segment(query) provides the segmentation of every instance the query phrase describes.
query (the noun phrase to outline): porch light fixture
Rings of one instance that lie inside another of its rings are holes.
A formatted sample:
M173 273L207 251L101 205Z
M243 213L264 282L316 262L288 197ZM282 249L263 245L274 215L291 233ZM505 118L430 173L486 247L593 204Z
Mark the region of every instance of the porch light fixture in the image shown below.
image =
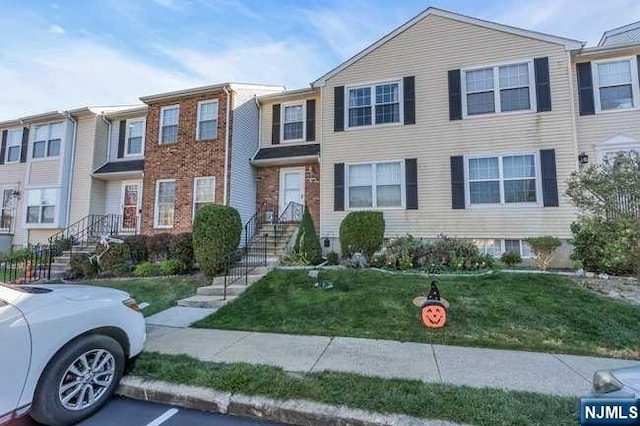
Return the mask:
M11 197L16 198L16 199L20 197L21 195L20 191L16 190L13 190L11 194Z
M588 164L589 158L589 157L585 152L581 152L578 157L579 163L580 165L584 165Z
M325 248L329 248L330 246L330 239L327 237L325 237L323 243L323 244Z

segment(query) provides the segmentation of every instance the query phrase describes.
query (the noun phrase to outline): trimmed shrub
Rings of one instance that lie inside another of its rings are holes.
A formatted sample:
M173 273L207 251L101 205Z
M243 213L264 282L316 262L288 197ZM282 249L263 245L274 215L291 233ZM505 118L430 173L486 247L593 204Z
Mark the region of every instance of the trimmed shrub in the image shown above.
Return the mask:
M160 272L164 275L180 275L183 271L183 265L179 260L175 259L170 259L160 263L159 268Z
M559 238L551 236L542 236L540 237L532 237L525 240L527 244L531 247L532 252L535 254L537 267L542 271L546 271L553 257L555 252L562 244Z
M339 232L342 255L350 258L356 253L362 253L366 258L369 264L374 253L380 249L383 243L385 224L383 213L378 211L362 211L358 212L350 212L342 221Z
M110 243L108 251L104 252L106 248L100 244L97 245L96 250L97 253L105 253L101 256L99 268L103 271L110 271L114 265L131 262L130 261L131 254L128 246L125 244Z
M170 248L172 236L168 233L161 233L147 236L147 244L148 260L153 261L162 261L168 259L170 254Z
M220 271L223 266L224 257L235 251L239 245L242 231L242 225L239 213L236 209L227 206L217 205L206 205L199 209L194 219L193 228L193 246L195 258L206 277L213 278Z
M135 266L133 273L134 277L148 277L160 275L159 269L157 265L149 262L143 262Z
M334 251L332 251L327 254L327 263L330 265L338 265L339 263L339 254Z
M304 264L311 265L318 265L322 260L322 250L319 239L316 233L314 223L308 207L306 205L299 228L293 251L302 261Z
M133 235L124 238L125 243L129 248L131 259L134 264L140 263L148 260L147 241L147 237L143 235Z
M89 257L85 254L80 253L76 253L71 255L70 264L71 273L73 279L82 278L93 278L97 276L99 271L97 266L89 260Z
M192 233L180 233L173 236L171 240L170 252L169 259L180 261L181 269L188 272L193 269L194 262L193 241Z
M512 267L522 262L522 258L520 254L515 252L504 252L501 258L501 261L506 265L510 267Z

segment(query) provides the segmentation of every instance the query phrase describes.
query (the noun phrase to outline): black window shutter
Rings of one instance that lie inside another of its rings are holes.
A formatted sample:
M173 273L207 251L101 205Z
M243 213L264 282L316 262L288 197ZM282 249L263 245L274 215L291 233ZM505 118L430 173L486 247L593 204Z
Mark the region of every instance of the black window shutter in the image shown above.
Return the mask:
M405 159L405 178L406 200L406 209L418 209L418 190L417 167L417 159L413 158L414 159Z
M280 132L281 112L281 104L274 104L272 107L272 144L275 145L280 143L280 136L281 130Z
M464 170L464 160L463 156L450 156L451 178L452 204L452 209L465 209L465 193Z
M540 150L540 152L542 179L543 203L544 207L555 207L559 206L556 169L555 150L553 149Z
M315 135L316 111L316 102L313 98L306 101L306 141L315 141L316 136Z
M0 150L0 164L4 164L5 160L7 144L8 130L3 130L2 135Z
M534 58L534 67L536 91L537 108L537 112L552 111L551 98L550 78L549 71L549 62L548 57Z
M415 77L413 76L403 77L403 87L404 109L404 124L407 125L415 124Z
M339 86L334 88L334 131L336 132L344 130L344 101L345 97L344 90L344 86Z
M344 211L345 172L344 169L345 168L344 163L338 163L334 165L334 211Z
M459 69L448 71L448 79L449 101L449 112L450 120L458 120L462 119L462 109L461 76L461 71Z
M29 128L25 127L24 126L21 144L21 151L20 162L24 164L27 160L28 147L29 137Z
M591 62L586 62L576 64L577 70L578 93L579 97L579 115L591 115L595 114L595 109L593 88Z
M125 153L125 149L126 127L126 120L121 120L119 124L118 147L117 158L123 158Z

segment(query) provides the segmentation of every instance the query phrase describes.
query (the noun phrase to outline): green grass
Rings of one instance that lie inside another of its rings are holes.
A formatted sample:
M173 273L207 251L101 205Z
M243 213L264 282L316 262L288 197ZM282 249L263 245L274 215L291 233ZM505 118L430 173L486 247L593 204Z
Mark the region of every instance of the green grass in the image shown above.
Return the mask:
M441 296L451 303L446 328L436 330L423 328L419 318L419 309L411 303L416 296L427 296L430 282L426 277L393 275L370 271L337 270L321 272L320 279L333 282L332 290L318 290L313 287L315 280L307 276L307 271L275 271L254 285L237 300L197 323L196 327L278 332L282 333L373 338L446 344L640 359L640 343L637 326L640 322L640 307L604 298L573 285L564 277L554 275L498 273L474 277L442 277L439 284Z
M146 302L151 305L142 311L144 316L149 316L166 309L175 306L177 300L191 296L195 294L197 287L207 285L199 280L189 277L159 277L150 279L140 279L134 278L123 280L101 280L87 283L94 286L109 287L119 289L128 293L139 302Z
M248 395L258 395L279 399L302 399L384 413L404 414L411 416L490 426L513 425L523 426L532 425L556 426L575 425L576 399L570 398L485 388L481 389L408 380L375 378L346 373L324 372L293 376L276 367L242 364L224 364L199 361L184 355L179 356L144 353L137 361L132 374L147 379L212 388L217 390Z

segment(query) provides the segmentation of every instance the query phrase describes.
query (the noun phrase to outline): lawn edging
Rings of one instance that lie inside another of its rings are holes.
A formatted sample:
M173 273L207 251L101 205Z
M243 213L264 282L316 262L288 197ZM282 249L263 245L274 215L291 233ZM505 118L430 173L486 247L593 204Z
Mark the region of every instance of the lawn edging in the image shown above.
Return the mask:
M422 419L404 415L394 415L377 413L303 400L279 400L257 396L250 396L215 390L203 387L191 386L143 379L135 376L126 376L122 380L115 394L133 399L148 401L227 415L250 417L289 424L329 426L340 424L359 426L395 425L400 426L454 426L463 424L446 421Z

